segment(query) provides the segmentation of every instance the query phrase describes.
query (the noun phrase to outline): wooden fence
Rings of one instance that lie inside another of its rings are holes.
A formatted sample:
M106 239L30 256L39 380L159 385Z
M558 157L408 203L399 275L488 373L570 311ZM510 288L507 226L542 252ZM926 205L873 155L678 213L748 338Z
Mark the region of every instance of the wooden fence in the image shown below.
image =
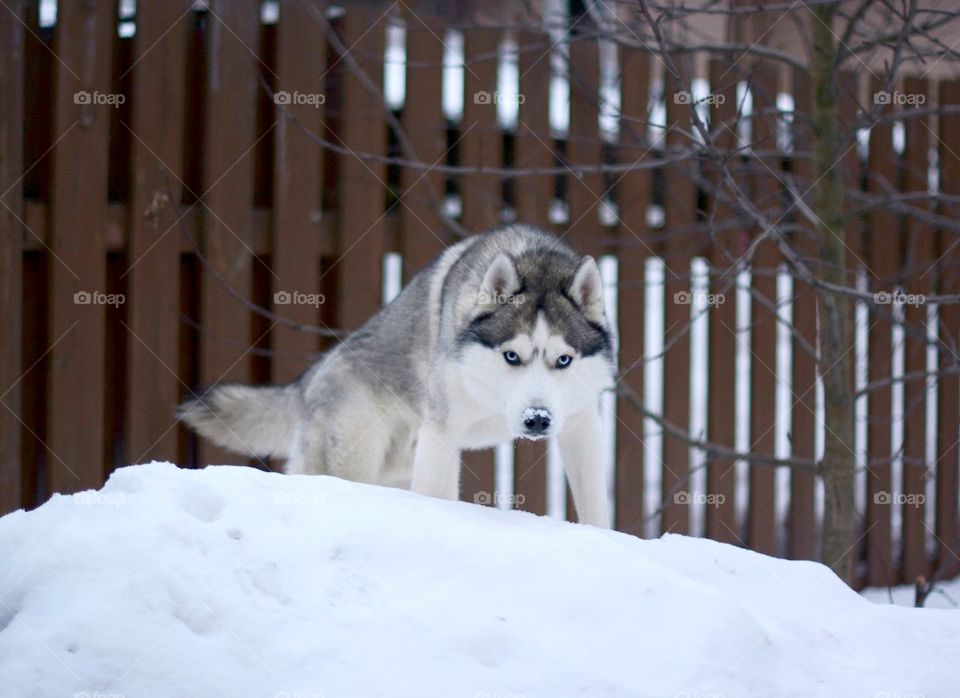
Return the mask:
M404 107L386 110L382 94L387 13L363 5L329 17L308 2L282 2L277 17L264 19L259 3L140 2L133 17L118 17L113 3L60 3L55 22L40 23L38 3L12 0L0 16L0 203L0 511L37 506L52 494L98 487L115 467L157 458L190 466L237 462L237 457L196 441L174 420L174 406L193 391L219 381L282 382L295 378L316 352L336 341L326 329L358 327L383 302L384 258L401 259L404 281L464 231L480 232L510 216L552 229L584 253L616 259L615 308L623 383L639 396L650 395L651 365L661 365L662 419L686 429L699 414L711 443L737 444L741 340L738 292L717 272L708 287L729 300L709 308L705 357L691 328L691 304L672 301L691 287L691 268L702 260L722 269L725 249L747 244L756 231L721 224L737 215L707 197L690 170L696 159L644 169L643 162L662 154L643 127L650 105L660 100L669 122L689 123L689 105L659 96L650 78L653 54L621 48L620 138L602 137L598 127L601 56L596 39L576 35L570 44L569 131L550 134L551 37L531 30L515 34L521 102L516 127L503 128L495 103L502 31L480 28L464 29L463 117L451 120L442 104L447 28L436 20L406 15ZM857 544L861 583L880 584L955 573L958 559L958 377L954 372L931 387L918 380L874 389L865 403L865 470L857 477L863 516ZM820 496L814 473L715 459L702 463L684 439L662 437L662 464L649 445L657 430L624 396L616 406L614 498L617 528L631 533L690 532L792 558L817 558ZM776 367L784 344L770 308L778 303L779 251L765 243L750 271L748 450L772 455L777 448L777 383L790 385L788 455L816 458L816 363L805 347L816 347L817 319L814 295L797 279L787 302L797 332L787 339L793 358L785 373ZM873 292L958 293L958 253L947 233L876 207L850 220L848 267ZM960 195L960 115L907 125L881 123L872 130L866 155L854 149L841 163L845 179L866 191L927 191L930 151L937 152L940 191ZM907 334L898 349L888 307L861 306L869 347L869 382L889 380L897 354L908 373L926 370L927 342ZM545 445L523 442L512 453L513 493L518 507L543 514L551 507L550 462ZM755 113L790 93L799 112L810 104L804 76L761 64L750 68ZM744 182L760 207L783 207L782 173L809 177L809 162L780 152L767 158L770 173ZM467 455L463 498L497 492L499 482L492 452ZM730 61L713 60L702 77L725 100L716 106L718 119L734 117L738 101ZM960 81L934 83L919 79L908 90L960 105ZM944 305L935 316L944 346L957 347L960 307ZM757 117L753 131L775 141L779 120ZM713 243L698 225L710 217L726 239ZM460 206L455 226L446 225L440 212L451 201ZM810 136L801 122L793 123L795 150ZM697 399L694 361L705 378L705 398ZM891 444L902 410L903 454ZM637 165L604 173L576 165ZM923 305L905 307L910 320L926 320ZM664 330L649 330L652 298ZM662 363L650 350L663 345ZM940 258L937 275L925 273Z

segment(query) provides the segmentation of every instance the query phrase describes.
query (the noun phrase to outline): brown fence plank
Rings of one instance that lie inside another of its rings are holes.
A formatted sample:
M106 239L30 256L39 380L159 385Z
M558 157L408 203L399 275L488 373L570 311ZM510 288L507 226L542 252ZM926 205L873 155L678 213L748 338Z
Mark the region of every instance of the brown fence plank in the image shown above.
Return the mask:
M259 17L255 5L221 4L207 20L207 66L203 190L204 207L203 230L204 256L211 267L204 270L200 319L202 328L200 380L203 385L226 381L250 382L250 376L251 314L238 300L232 298L216 276L240 295L249 298L252 291L252 266L255 262L251 246L256 99L258 94L257 59L252 53L256 44ZM200 462L205 463L236 463L237 457L203 440L200 449Z
M461 165L469 167L497 166L501 165L502 139L497 122L496 107L492 98L497 86L497 53L501 34L496 30L472 28L466 31L464 39L466 68L464 77L465 89L461 149ZM497 177L485 174L467 174L461 178L462 225L469 232L482 232L497 224L502 205L500 181ZM495 492L495 473L493 453L489 451L472 451L463 453L463 470L461 480L461 497L466 501L474 501L478 492Z
M550 63L549 53L544 54L550 44L547 35L529 32L518 36L518 66L520 77L519 93L524 97L519 107L518 125L515 136L515 167L520 168L552 167L554 158L549 130L548 98ZM544 441L519 440L516 444L514 456L514 489L517 496L517 508L542 515L547 513L547 447ZM553 179L547 175L520 176L514 180L514 191L518 221L549 228L549 208L553 192Z
M574 37L569 48L570 117L566 160L574 166L587 163L594 164L602 162L598 120L599 94L599 65L597 41L591 37ZM584 172L575 169L566 175L568 191L569 220L567 230L567 240L578 252L598 257L604 252L599 216L599 211L604 192L602 177L598 171Z
M578 253L591 255L598 259L605 252L599 218L599 210L604 192L602 176L599 172L583 172L575 169L578 164L602 162L598 122L599 90L599 61L597 41L592 37L574 37L569 46L570 117L566 159L575 168L566 175L567 188L568 220L564 234L565 239ZM566 500L567 520L577 521L572 494L568 484Z
M926 396L929 382L922 380L904 382L904 407L905 411L903 469L902 540L902 582L910 583L929 574L926 546L925 505L924 498L928 473L926 455ZM925 296L933 292L931 264L934 260L934 232L930 225L914 219L907 219L904 293ZM928 181L928 153L930 131L925 119L907 116L905 123L905 166L904 191L926 193ZM927 306L924 302L906 304L905 310L905 372L925 372L927 356ZM929 98L929 83L925 80L907 79L903 89L909 94L921 94Z
M644 352L645 260L652 255L646 216L652 193L652 178L648 170L635 170L626 174L618 181L616 191L620 221L618 257L619 262L618 303L620 380L642 401L644 394ZM615 529L637 535L644 534L644 414L628 399L621 397L617 401L615 517ZM644 51L624 49L619 52L622 88L619 161L633 164L645 156L649 147L646 129L651 55Z
M753 268L751 315L750 450L755 453L773 454L775 449L776 405L776 388L778 379L776 375L777 323L772 307L776 304L776 278L774 274L779 256L772 241L767 240L758 247ZM751 549L771 555L777 553L777 536L775 498L775 470L766 465L751 464L749 483L748 541Z
M289 100L286 114L277 107L274 148L274 231L272 255L274 312L295 322L316 327L319 322L319 309L309 302L312 295L319 301L319 260L322 235L320 201L322 150L303 130L319 134L325 107L320 101L325 101L323 75L326 56L326 43L308 6L302 3L290 2L282 5L277 24L276 89L290 95L306 95L307 99ZM271 366L271 381L282 383L292 380L308 365L319 347L318 335L279 324L274 329L271 342L276 353Z
M666 241L664 247L665 275L664 352L663 369L664 381L663 416L669 422L685 430L689 430L690 410L690 341L691 305L682 298L689 298L691 261L698 251L692 244L696 239L691 229L696 220L697 194L691 169L697 166L693 159L665 168L664 200ZM686 441L665 435L663 441L662 489L663 499L662 532L687 533L689 523L689 510L686 504L677 502L675 495L682 491L689 491L689 447ZM691 108L685 100L679 99L676 85L671 80L666 91L667 125L666 143L668 148L685 148L690 144L683 133L692 127ZM692 61L677 56L676 62L687 81L693 76Z
M23 367L21 347L22 335L22 294L23 268L21 220L24 216L23 210L21 174L23 157L24 24L24 2L20 0L9 6L0 17L0 93L5 96L0 112L0 209L0 333L4 337L0 344L0 466L0 515L19 508L25 504L21 470L22 426L21 384Z
M773 454L775 450L776 422L776 388L781 379L776 375L777 361L777 282L776 273L780 257L775 242L768 238L757 247L752 268L751 303L750 451L757 453ZM752 549L768 554L776 554L778 550L776 508L775 470L766 465L750 464L750 497L748 513L748 541ZM753 67L752 89L754 114L752 136L754 150L770 150L776 147L776 117L768 112L776 108L777 73L768 63L760 63ZM754 157L750 182L751 196L756 206L771 220L776 220L783 205L778 162L773 158Z
M894 583L891 544L891 509L888 499L893 488L891 466L891 425L892 395L889 387L881 387L869 393L867 413L868 422L867 533L868 566L867 583L875 587ZM899 269L900 231L896 214L885 208L878 208L871 212L866 244L870 253L868 272L871 288L875 292L891 292ZM873 304L868 323L869 365L868 382L888 380L891 375L892 347L890 305ZM876 124L870 132L869 155L870 172L868 186L874 194L886 191L897 184L898 158L892 147L890 123ZM874 80L874 89L879 91L880 85Z
M184 92L183 75L188 21L178 4L142 4L137 18L132 75L132 148L131 215L125 270L127 289L127 393L125 408L126 441L124 461L176 460L177 436L172 409L181 393L177 373L179 320L179 274L181 235L178 224L183 173L182 150Z
M942 375L938 380L937 423L936 503L937 577L941 579L960 574L960 522L957 493L960 488L960 447L958 428L960 421L960 376L954 373ZM955 196L960 195L960 121L960 115L953 113L939 116L939 138L940 186L943 192ZM960 304L944 304L939 307L939 367L941 371L955 369L960 362ZM960 253L957 248L957 233L941 231L938 253L945 256L942 269L938 276L938 292L944 294L960 294ZM960 105L960 79L940 82L938 102L942 105ZM955 204L941 211L955 220L960 218L960 211Z
M348 155L339 158L338 206L339 210L339 248L335 271L338 291L337 306L340 327L350 330L356 329L372 316L381 305L381 274L384 240L385 167L380 163ZM340 40L350 51L340 56L336 67L342 79L339 122L339 140L354 153L384 154L386 149L386 126L384 120L382 98L383 60L386 20L381 12L350 6L342 19Z
M792 456L813 460L815 456L816 428L816 393L817 371L815 351L817 346L817 299L814 288L795 278L793 292L793 327L798 336L793 337L791 420L790 436ZM788 524L789 541L788 554L792 559L817 559L817 538L815 512L815 474L804 469L792 468L790 476L790 506ZM805 71L796 68L793 73L793 91L796 115L809 115L812 104L810 81ZM812 159L797 156L793 161L793 173L800 191L807 192L814 182ZM806 119L794 118L794 151L801 152L808 150L813 141L812 127ZM815 269L814 261L818 253L816 242L810 236L798 233L791 242L802 259L810 261L810 268Z
M407 11L407 64L406 95L402 118L403 126L417 159L428 164L444 164L446 157L446 121L442 108L442 65L444 53L444 28L439 21ZM448 226L443 223L439 208L443 204L445 179L442 172L405 168L402 173L403 200L402 215L402 250L404 279L409 280L455 240Z
M737 339L736 332L736 272L727 272L732 254L735 260L743 251L742 236L736 228L732 231L728 228L737 218L737 210L717 192L712 198L710 214L716 228L710 251L711 274L710 293L723 300L709 309L708 396L707 432L709 440L732 447L735 443L736 429L735 392ZM743 544L736 517L736 466L734 461L715 457L707 465L707 493L715 496L718 504L707 508L706 533L708 537L733 544ZM723 152L730 152L737 147L735 131L723 124L732 123L737 114L736 81L729 73L728 61L712 60L709 66L711 93L717 96L717 105L711 108L711 127L716 133L716 146ZM720 186L719 172L710 172L713 186Z
M497 109L492 97L497 89L497 54L501 36L498 30L474 28L466 30L464 38L464 51L466 67L464 78L465 89L463 122L461 126L462 139L460 143L461 166L475 168L500 166L502 162L502 139L497 120ZM462 223L469 233L482 232L498 224L502 201L499 178L490 174L471 173L461 177Z
M555 157L549 123L550 39L546 34L527 32L518 35L518 68L520 76L519 93L523 100L519 107L518 125L515 135L515 151L514 164L517 169L553 167ZM554 192L554 178L549 175L518 176L514 181L517 218L520 223L530 223L549 228L549 208Z
M107 3L94 6L72 3L61 5L53 50L60 59L56 69L54 136L61 139L54 152L51 216L49 306L50 369L47 399L48 425L48 474L52 491L71 492L101 485L104 473L104 376L105 306L97 303L77 304L75 293L106 293L104 240L98 224L106 210L109 119L113 106L93 102L94 93L110 94L110 63L114 24L113 7ZM89 92L91 99L74 99L79 91Z

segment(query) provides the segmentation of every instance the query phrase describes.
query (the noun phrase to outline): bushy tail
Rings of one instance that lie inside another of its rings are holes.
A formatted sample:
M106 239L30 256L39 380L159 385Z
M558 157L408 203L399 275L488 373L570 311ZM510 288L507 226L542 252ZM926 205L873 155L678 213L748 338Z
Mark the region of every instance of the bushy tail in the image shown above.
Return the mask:
M236 452L253 456L287 457L301 412L300 401L296 385L259 387L234 384L225 384L213 388L200 397L189 400L180 405L177 416L198 433L223 447Z

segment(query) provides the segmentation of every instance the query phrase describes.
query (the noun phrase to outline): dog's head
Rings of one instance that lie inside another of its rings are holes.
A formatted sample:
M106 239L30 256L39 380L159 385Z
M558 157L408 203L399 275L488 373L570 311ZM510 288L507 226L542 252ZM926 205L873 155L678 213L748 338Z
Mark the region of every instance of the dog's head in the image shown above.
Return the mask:
M459 334L458 351L465 387L472 398L491 409L505 413L512 435L536 440L559 433L566 418L588 407L596 407L600 392L612 384L613 368L610 335L604 312L601 278L595 259L588 256L578 261L554 252L527 255L516 259L501 253L488 265L465 329Z

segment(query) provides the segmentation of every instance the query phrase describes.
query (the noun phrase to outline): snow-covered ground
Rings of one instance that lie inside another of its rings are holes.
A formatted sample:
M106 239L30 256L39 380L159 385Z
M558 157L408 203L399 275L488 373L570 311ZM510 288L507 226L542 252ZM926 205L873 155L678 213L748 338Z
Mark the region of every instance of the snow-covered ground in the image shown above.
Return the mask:
M374 696L500 698L595 696L718 698L956 696L960 690L960 612L879 605L859 597L819 564L778 560L711 541L674 536L651 541L519 513L507 512L322 477L282 476L239 467L214 467L194 472L158 463L121 469L101 491L56 497L32 513L17 512L0 519L0 694L7 696L158 697L257 696L283 698Z
M903 585L890 588L886 587L873 587L862 590L861 594L870 600L880 604L892 604L911 607L915 606L915 600L916 594L914 585ZM924 602L925 608L938 609L953 609L960 614L960 578L936 583L934 588ZM960 687L957 694L960 695Z

